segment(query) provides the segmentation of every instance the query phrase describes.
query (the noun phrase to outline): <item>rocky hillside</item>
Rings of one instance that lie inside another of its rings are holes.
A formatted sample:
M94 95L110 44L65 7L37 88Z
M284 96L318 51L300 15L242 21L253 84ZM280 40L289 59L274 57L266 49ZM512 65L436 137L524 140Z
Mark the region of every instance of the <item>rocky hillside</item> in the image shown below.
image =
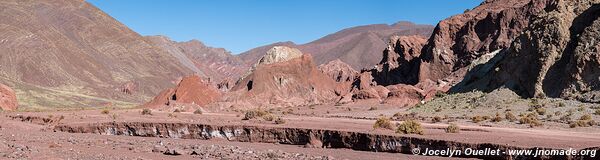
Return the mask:
M215 86L207 81L196 75L193 76L185 77L180 81L176 87L170 88L163 91L151 101L143 105L147 108L152 108L168 110L174 111L176 109L183 111L194 111L199 108L203 106L216 101L220 99L222 94Z
M525 97L556 97L577 99L588 102L600 102L599 94L600 60L600 44L597 39L600 35L600 1L596 0L550 1L533 0L530 4L542 4L543 9L534 16L526 19L529 23L521 35L504 51L495 56L495 60L487 63L485 67L472 71L469 81L465 81L461 89L468 89L475 88L483 90L491 90L501 87L507 87Z
M23 108L50 107L65 107L132 106L149 99L163 89L173 85L172 80L194 72L185 67L171 54L154 46L142 37L97 8L82 0L43 0L37 1L5 0L0 3L0 68L0 81L14 89L20 104Z
M265 52L273 46L280 46L297 47L304 53L310 53L314 58L317 65L323 64L333 60L338 59L350 65L356 70L360 70L364 68L369 68L378 63L382 58L381 52L387 45L388 38L393 35L419 35L428 37L434 27L427 25L419 25L408 22L399 22L391 25L380 24L361 26L345 29L335 33L331 34L307 44L297 45L291 42L281 42L256 48L240 54L239 57L249 64L254 64Z
M469 67L475 61L483 56L496 53L501 50L508 48L513 40L517 38L521 33L530 23L529 19L543 10L545 5L545 1L517 0L487 0L477 7L462 14L456 15L442 21L437 25L431 37L422 50L422 54L419 58L421 62L411 66L419 68L418 80L412 80L413 82L422 81L429 79L435 81L442 80L451 82L456 81L460 81Z
M217 83L227 78L236 79L243 73L247 72L249 65L245 64L241 59L233 55L228 51L222 48L216 48L210 47L197 40L193 40L185 42L175 42L164 36L147 36L146 38L156 46L170 53L175 57L186 67L194 71L208 80Z
M303 54L298 49L281 46L276 46L268 51L253 68L251 72L246 76L240 79L227 95L226 101L235 102L242 107L265 107L270 106L274 107L306 105L330 102L336 97L335 91L336 87L336 82L318 70L311 56L307 54Z

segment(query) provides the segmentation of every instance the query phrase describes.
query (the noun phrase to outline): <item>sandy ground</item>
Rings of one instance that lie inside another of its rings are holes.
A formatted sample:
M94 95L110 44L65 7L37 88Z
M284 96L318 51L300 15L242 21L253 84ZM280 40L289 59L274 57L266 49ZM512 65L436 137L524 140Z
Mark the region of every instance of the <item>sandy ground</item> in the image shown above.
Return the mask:
M0 114L0 136L2 140L0 150L0 156L7 158L42 159L190 159L194 158L213 159L361 159L450 159L442 157L427 157L396 153L381 153L343 149L327 149L305 148L303 146L263 143L254 143L232 142L216 139L209 140L175 139L147 137L115 136L53 132L52 125L73 125L104 122L155 122L196 123L216 125L244 125L339 130L387 135L405 136L477 144L486 143L525 147L572 148L600 147L600 128L589 128L583 131L562 130L541 128L517 128L489 127L460 122L461 133L445 133L444 128L448 125L441 123L422 123L425 129L425 135L400 135L391 130L371 128L375 120L358 118L332 118L330 113L316 114L312 116L292 114L278 115L286 120L286 124L275 124L271 121L257 120L242 120L241 113L205 113L201 115L190 113L173 113L153 111L151 115L140 115L141 109L132 109L128 110L109 110L106 114L99 110L68 111L46 112L5 112ZM43 117L51 119L61 119L53 123L33 123L11 118L17 116ZM177 152L190 151L196 151L197 155L186 154L175 156L162 154L164 150ZM386 107L380 107L375 112L386 112ZM359 114L364 111L353 109ZM390 106L390 110L399 110Z

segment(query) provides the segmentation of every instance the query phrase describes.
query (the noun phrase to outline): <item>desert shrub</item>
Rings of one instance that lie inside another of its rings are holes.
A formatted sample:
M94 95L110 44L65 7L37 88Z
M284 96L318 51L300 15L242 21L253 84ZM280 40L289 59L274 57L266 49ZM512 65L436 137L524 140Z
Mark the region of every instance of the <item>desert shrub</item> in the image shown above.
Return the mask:
M584 105L580 105L577 110L577 111L581 111L580 112L585 110L585 106Z
M496 114L494 118L493 117L491 121L494 122L500 122L504 119L499 115L501 114L497 113Z
M373 126L374 129L380 128L389 129L393 129L393 126L390 119L386 117L382 117L378 118Z
M544 108L536 108L535 111L540 115L545 115L546 111L546 109Z
M285 124L286 122L286 120L281 118L277 118L274 122L276 124Z
M556 116L560 116L562 113L563 112L557 111L553 114Z
M600 109L596 109L594 113L596 115L600 115Z
M437 98L441 98L447 96L447 94L443 92L439 91L435 93L435 97Z
M379 109L376 107L370 107L368 110L371 111Z
M203 114L203 111L201 109L197 109L192 113L197 114Z
M549 120L553 118L553 115L552 114L548 114L547 116L546 114L546 119Z
M432 118L432 122L435 123L441 122L442 120L442 118L438 116L436 116Z
M505 117L505 119L510 120L508 121L512 122L517 120L517 117L511 112L506 112Z
M169 113L168 116L169 118L173 118L178 117L172 113Z
M396 133L409 134L418 134L423 135L424 133L423 129L420 123L416 121L412 120L407 120L399 124L396 130Z
M180 109L176 109L172 112L179 113L182 111Z
M472 122L477 123L481 122L485 120L482 116L475 116L471 118Z
M268 121L272 121L276 119L277 117L275 115L271 114L265 114L267 115L263 115L262 118L263 120Z
M540 122L536 113L530 113L524 116L519 120L521 124L529 124L531 128L532 127L540 126L544 125Z
M589 114L585 114L581 116L579 120L592 120L592 116Z
M571 119L571 115L568 114L563 116L559 119L562 121L566 121L565 122L571 121L572 117Z
M481 117L485 120L490 120L491 118L491 117L486 115L486 116Z
M105 109L100 112L103 114L108 114L111 112L107 109Z
M269 114L269 113L263 110L259 109L255 109L253 110L249 110L245 112L244 117L242 120L247 120L254 119L260 117L262 117L268 114Z
M558 107L565 107L565 103L563 102L559 102L558 105Z
M459 126L454 123L450 123L446 129L445 130L446 133L458 133L460 129Z
M433 111L437 112L441 112L443 110L440 106L439 108L437 108Z
M588 127L597 125L596 121L593 120L590 114L586 114L579 118L579 120L572 122L571 122L570 126L571 128L580 127Z
M141 112L142 115L152 115L152 111L149 109L143 109Z

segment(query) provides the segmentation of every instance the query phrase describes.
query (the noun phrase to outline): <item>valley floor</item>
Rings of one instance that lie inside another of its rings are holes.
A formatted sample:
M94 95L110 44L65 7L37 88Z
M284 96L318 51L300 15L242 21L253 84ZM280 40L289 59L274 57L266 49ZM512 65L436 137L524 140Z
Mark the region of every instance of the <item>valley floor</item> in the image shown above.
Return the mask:
M410 153L410 149L419 148L444 148L485 147L501 149L527 149L536 147L558 149L570 149L598 148L600 141L600 128L592 127L576 130L545 127L534 128L479 125L464 121L454 121L460 125L460 133L445 133L446 123L431 123L421 121L425 131L425 135L402 135L386 129L373 129L374 120L383 113L407 112L407 108L396 108L392 106L376 105L376 109L354 105L346 106L319 106L309 113L295 112L276 115L286 121L282 125L260 119L243 120L243 113L231 112L195 114L189 113L152 111L151 115L141 115L141 109L115 110L96 110L41 112L3 112L0 117L0 136L2 140L0 147L0 157L20 159L213 159L393 159L455 159L442 156L418 156ZM324 148L315 148L311 137L328 137L332 140L321 139ZM480 158L489 159L490 157L464 156L460 158Z

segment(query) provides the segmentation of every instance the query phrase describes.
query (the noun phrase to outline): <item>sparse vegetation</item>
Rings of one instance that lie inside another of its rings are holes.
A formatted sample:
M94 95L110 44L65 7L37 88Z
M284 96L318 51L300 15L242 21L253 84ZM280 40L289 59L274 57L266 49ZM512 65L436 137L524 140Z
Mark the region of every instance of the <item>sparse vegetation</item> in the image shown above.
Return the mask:
M169 113L168 116L169 118L173 118L178 117L172 113Z
M286 120L281 118L277 118L274 122L276 124L285 124L286 122Z
M585 106L584 105L580 105L577 110L577 111L581 112L585 110Z
M423 135L424 133L423 129L420 123L416 121L412 120L407 120L399 124L396 130L396 133L409 134L418 134Z
M544 108L537 108L535 111L540 115L545 115L546 111L546 109Z
M101 114L108 114L111 112L107 109L105 109L101 111Z
M494 122L501 122L503 119L498 112L497 114L496 112L496 116L494 118L493 117L491 121Z
M597 125L597 123L595 121L591 120L587 121L583 120L576 120L578 121L571 122L570 127L570 128L583 127L588 127Z
M586 114L582 116L577 121L571 122L570 126L571 128L582 127L588 127L597 125L597 122L593 120L592 116L588 114Z
M176 110L175 108L173 112L176 113L180 113L182 111L180 109L176 108Z
M542 122L539 121L538 116L536 113L530 113L526 115L521 117L522 118L518 121L522 124L529 124L531 128L532 127L542 126L543 125Z
M253 110L249 110L245 112L244 117L242 120L247 120L254 119L258 117L261 117L265 115L269 114L269 113L260 109L255 109Z
M594 113L596 115L600 115L600 109L596 109Z
M513 122L517 120L517 117L511 112L506 112L505 116L505 120L506 119L511 122Z
M485 120L482 116L475 116L471 118L472 122L477 123L481 122Z
M197 109L192 113L197 114L203 114L203 111L201 109Z
M588 114L585 114L581 116L579 120L587 120L585 121L589 120L592 120L592 116Z
M370 107L368 110L371 111L379 109L376 107Z
M450 123L446 129L445 130L446 133L458 133L460 129L459 126L454 123Z
M442 118L438 116L436 116L432 118L432 122L435 123L441 122L442 120Z
M263 120L268 121L274 121L277 117L275 115L271 114L265 114L267 115L263 115L262 118Z
M152 115L152 111L151 110L146 108L147 109L143 109L141 112L142 115Z
M393 126L391 122L390 118L385 117L381 117L379 118L378 118L373 126L374 129L382 128L387 129L391 129L389 130L393 129Z
M435 97L437 98L441 98L446 96L447 94L443 92L439 91L435 93Z

